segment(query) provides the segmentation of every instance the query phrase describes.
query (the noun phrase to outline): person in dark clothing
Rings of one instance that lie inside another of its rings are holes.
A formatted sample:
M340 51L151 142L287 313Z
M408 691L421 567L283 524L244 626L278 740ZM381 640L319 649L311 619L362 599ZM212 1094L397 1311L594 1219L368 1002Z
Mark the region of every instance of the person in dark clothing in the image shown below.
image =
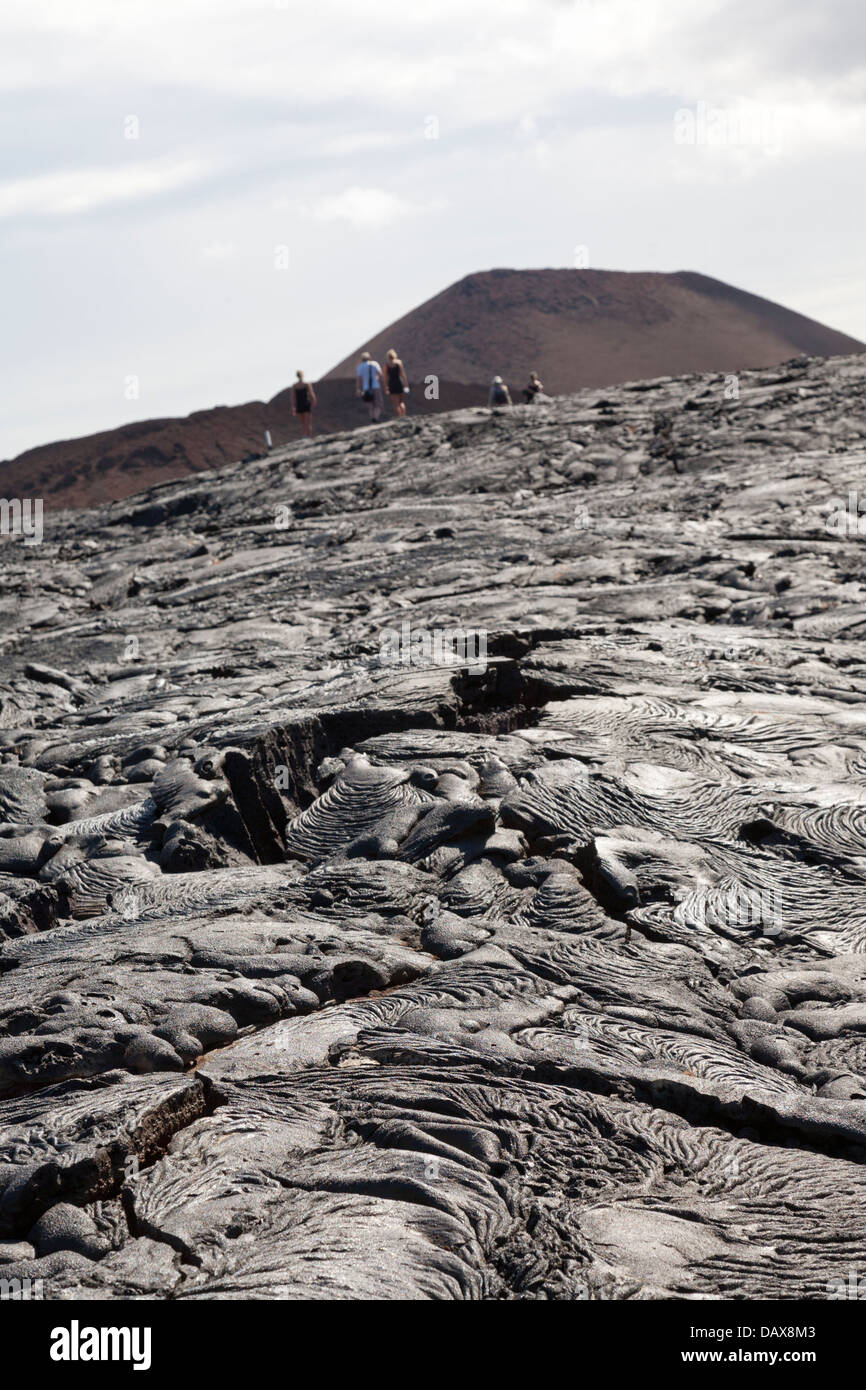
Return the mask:
M534 371L530 373L530 379L528 384L523 391L524 398L527 404L531 404L537 396L544 393L544 388L539 378L537 373Z
M313 432L312 413L317 404L317 400L313 386L305 380L303 372L298 369L296 382L292 385L292 414L299 418L304 436L311 437Z
M512 401L508 387L504 382L501 376L497 375L493 378L490 388L488 399L488 405L492 408L512 405Z
M404 417L406 413L406 407L405 396L409 390L408 380L404 367L395 350L391 349L387 352L386 360L387 388L397 417Z

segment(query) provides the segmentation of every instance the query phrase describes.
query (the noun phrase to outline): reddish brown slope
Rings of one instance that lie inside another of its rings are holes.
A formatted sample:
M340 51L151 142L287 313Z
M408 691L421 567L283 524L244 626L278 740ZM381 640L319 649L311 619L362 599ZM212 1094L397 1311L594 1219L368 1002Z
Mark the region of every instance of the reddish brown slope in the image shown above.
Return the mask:
M151 486L265 451L265 429L269 429L275 446L301 437L298 422L291 414L290 393L287 389L268 402L252 402L232 407L220 406L184 417L138 422L77 439L40 446L0 464L0 494L6 497L41 497L48 506L65 507L89 506L124 497ZM349 429L369 422L367 409L355 398L353 385L344 381L324 381L316 386L319 403L315 421L317 434ZM443 381L439 401L425 401L422 388L412 392L410 409L413 414L487 403L483 387Z

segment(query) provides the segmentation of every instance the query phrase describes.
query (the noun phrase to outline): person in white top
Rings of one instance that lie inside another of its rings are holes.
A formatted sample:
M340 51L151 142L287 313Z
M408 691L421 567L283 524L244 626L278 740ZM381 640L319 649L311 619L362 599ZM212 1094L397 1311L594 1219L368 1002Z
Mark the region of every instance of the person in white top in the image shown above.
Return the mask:
M380 419L383 407L383 397L382 386L383 380L381 367L375 360L371 359L370 353L365 351L361 354L361 359L356 370L356 395L369 403L371 421L376 422Z

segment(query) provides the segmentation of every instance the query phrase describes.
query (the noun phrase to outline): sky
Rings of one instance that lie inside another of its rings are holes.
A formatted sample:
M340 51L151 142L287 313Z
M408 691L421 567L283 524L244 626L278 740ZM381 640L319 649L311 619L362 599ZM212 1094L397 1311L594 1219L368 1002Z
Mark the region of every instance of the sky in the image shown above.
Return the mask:
M866 341L866 266L863 253L866 133L866 4L859 0L436 0L369 6L350 0L2 0L0 24L0 460L42 443L211 406L270 398L302 369L313 380L381 328L467 274L496 267L564 267L701 272L770 298Z

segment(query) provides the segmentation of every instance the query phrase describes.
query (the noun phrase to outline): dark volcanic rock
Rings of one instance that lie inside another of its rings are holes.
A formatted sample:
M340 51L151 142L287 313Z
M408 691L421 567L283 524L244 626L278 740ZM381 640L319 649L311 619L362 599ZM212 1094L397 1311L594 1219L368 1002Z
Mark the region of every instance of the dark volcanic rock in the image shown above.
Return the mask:
M866 364L855 356L742 373L734 400L717 376L643 382L502 413L474 410L339 435L95 511L52 516L41 546L3 545L0 617L0 1259L4 1277L41 1277L46 1298L827 1298L866 1236L866 722L863 710L866 598L856 497L866 485Z

